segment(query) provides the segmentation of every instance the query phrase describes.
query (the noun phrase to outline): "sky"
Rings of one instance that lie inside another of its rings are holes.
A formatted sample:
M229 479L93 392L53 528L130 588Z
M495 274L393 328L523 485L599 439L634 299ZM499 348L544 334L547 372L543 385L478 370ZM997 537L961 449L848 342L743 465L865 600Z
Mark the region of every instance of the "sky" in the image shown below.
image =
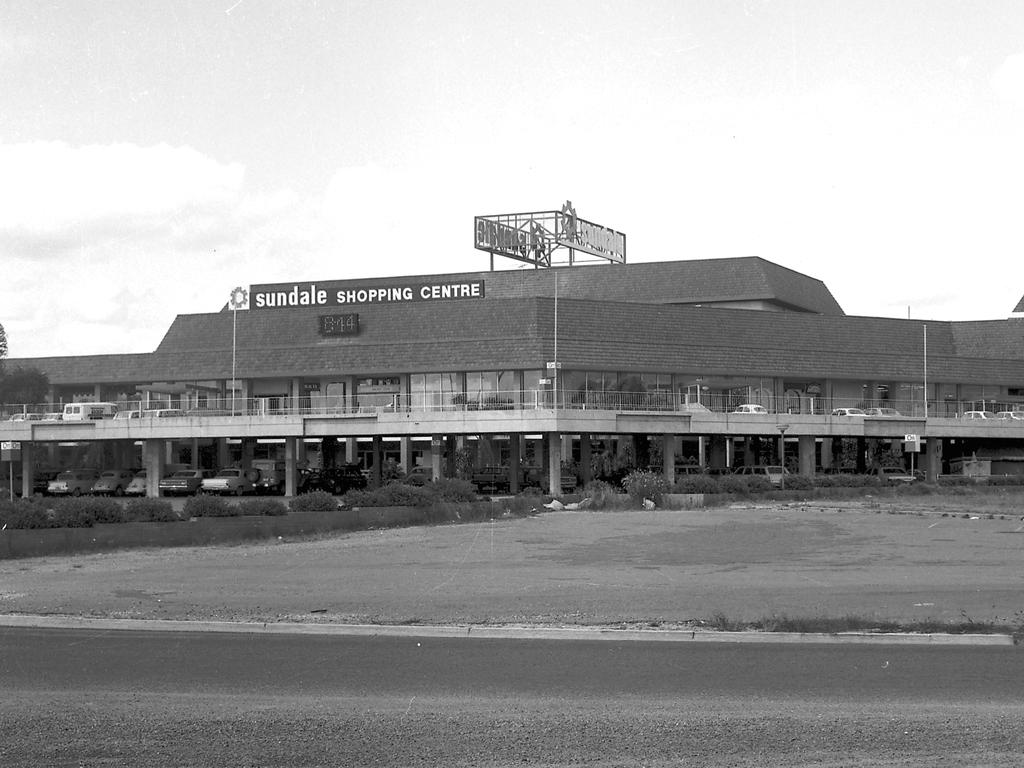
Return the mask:
M176 314L219 311L235 286L487 270L490 256L473 248L473 216L559 209L568 198L580 217L627 233L629 263L755 255L824 281L847 314L937 320L979 320L1007 318L1024 293L1022 189L1024 166L1024 9L1018 0L739 0L593 1L179 0L174 2L7 0L0 7L0 315L11 358L154 351Z

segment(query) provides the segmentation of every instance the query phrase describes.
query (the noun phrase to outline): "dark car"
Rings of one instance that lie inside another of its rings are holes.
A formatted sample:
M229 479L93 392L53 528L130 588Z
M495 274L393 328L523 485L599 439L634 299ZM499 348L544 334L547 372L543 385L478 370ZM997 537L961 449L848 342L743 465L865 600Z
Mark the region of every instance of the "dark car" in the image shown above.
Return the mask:
M190 469L176 471L168 477L162 478L159 483L159 489L166 496L179 495L195 495L201 487L204 479L211 478L217 473L213 470L203 469Z
M367 485L367 480L357 464L348 464L338 467L331 467L318 470L314 469L305 470L299 475L298 490L299 494L318 490L338 495L354 489L364 489Z

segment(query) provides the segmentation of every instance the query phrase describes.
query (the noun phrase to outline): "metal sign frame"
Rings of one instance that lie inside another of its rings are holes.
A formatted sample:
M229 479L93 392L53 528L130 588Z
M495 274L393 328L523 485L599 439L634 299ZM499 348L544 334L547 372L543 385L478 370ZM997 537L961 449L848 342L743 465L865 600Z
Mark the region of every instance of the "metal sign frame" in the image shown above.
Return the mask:
M496 255L531 264L539 268L552 267L556 262L557 256L566 253L567 257L562 263L573 264L576 260L576 251L615 263L626 263L626 235L610 228L579 218L570 201L566 201L561 210L480 216L474 217L474 248Z

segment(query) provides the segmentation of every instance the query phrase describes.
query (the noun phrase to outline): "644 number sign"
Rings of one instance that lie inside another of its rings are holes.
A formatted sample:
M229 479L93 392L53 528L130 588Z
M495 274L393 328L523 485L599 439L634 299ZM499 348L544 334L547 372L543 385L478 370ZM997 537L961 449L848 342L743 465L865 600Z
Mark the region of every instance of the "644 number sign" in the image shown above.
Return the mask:
M355 335L359 333L359 313L348 313L342 314L323 315L319 316L319 333L323 336L336 336Z

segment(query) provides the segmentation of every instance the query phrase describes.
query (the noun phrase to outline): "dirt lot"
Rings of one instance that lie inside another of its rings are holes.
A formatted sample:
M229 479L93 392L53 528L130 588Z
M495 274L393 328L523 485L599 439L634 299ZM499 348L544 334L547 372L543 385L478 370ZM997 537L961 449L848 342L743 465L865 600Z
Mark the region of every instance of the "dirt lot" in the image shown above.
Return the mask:
M506 519L483 523L367 531L320 539L228 547L151 550L0 562L0 612L140 618L383 623L642 624L668 625L720 616L741 621L773 616L838 617L851 615L904 622L932 619L955 622L966 619L1020 626L1024 618L1024 494L1017 491L953 497L925 496L828 503L747 503L698 511L547 512L525 519Z

